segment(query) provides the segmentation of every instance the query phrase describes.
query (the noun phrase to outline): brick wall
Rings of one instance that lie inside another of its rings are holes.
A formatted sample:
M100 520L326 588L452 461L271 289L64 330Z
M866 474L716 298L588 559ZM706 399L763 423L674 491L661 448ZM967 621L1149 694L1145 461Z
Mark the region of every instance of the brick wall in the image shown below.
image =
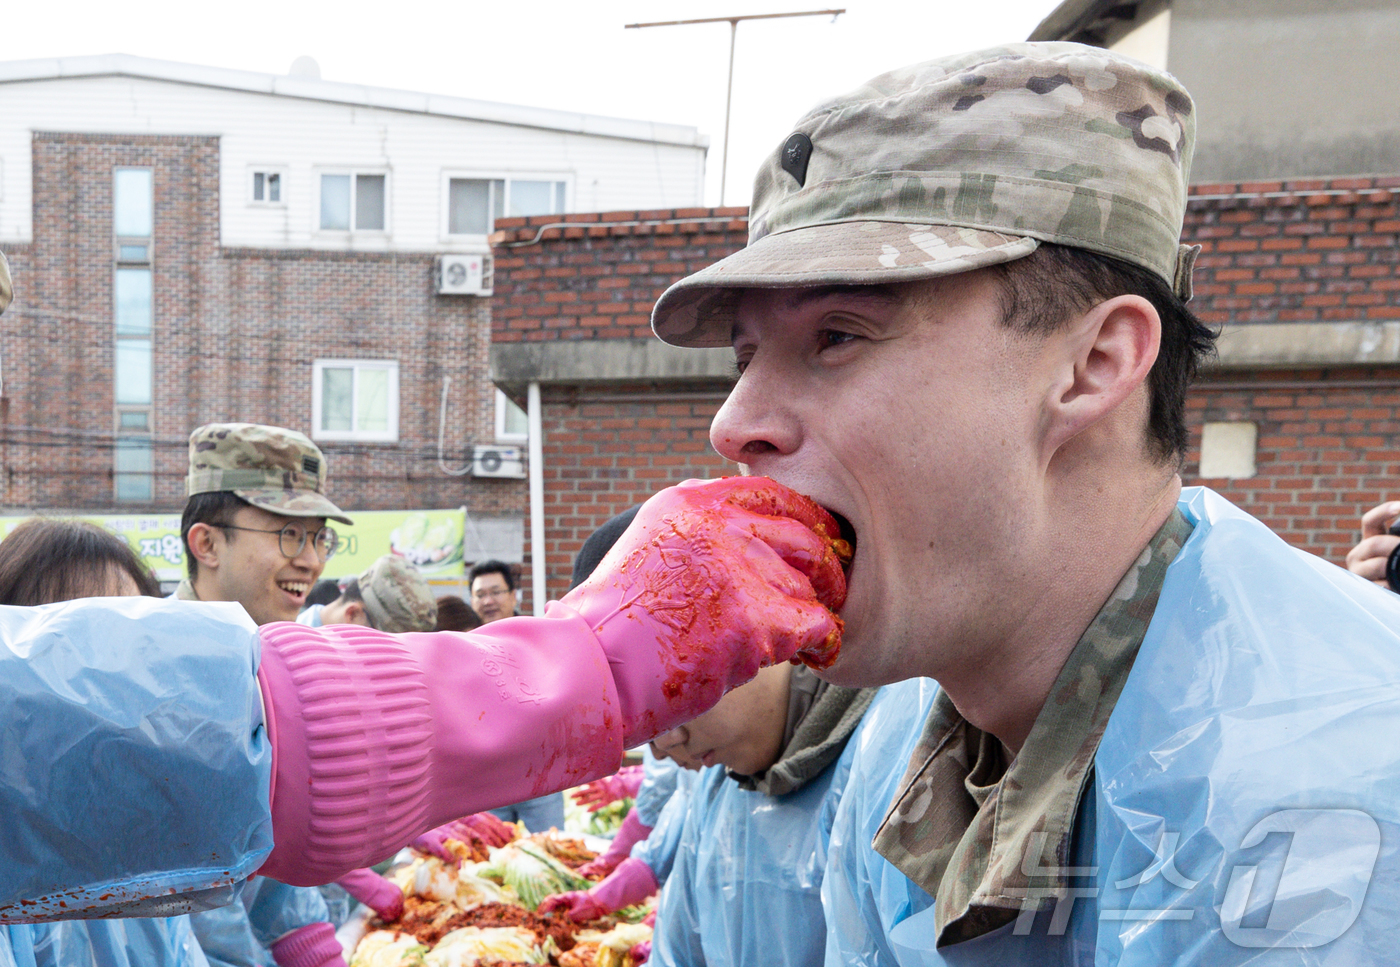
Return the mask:
M492 340L499 342L540 341L556 339L602 339L651 338L650 309L669 284L744 247L747 238L747 208L719 208L618 212L506 219L496 221L496 279L492 313ZM567 221L567 227L545 227Z
M1400 368L1347 369L1214 374L1199 382L1188 397L1188 418L1192 432L1192 446L1184 477L1187 482L1208 485L1269 526L1288 542L1339 564L1360 536L1359 518L1365 510L1400 494ZM1200 425L1207 421L1248 421L1258 424L1257 474L1253 477L1233 480L1199 478Z
M708 427L724 398L716 392L698 389L689 393L672 391L648 400L648 394L582 393L572 399L552 399L543 407L545 504L547 523L547 575L550 597L557 597L568 588L573 562L585 539L607 519L639 503L658 490L690 478L712 478L739 472L737 466L721 458L708 443ZM628 400L627 395L639 395L635 403Z
M1400 279L1396 273L1400 227L1400 176L1193 186L1184 227L1185 240L1203 245L1193 277L1196 294L1191 306L1204 321L1212 324L1233 323L1381 320L1400 318Z
M494 435L494 388L488 379L489 303L484 299L436 296L431 285L431 253L383 254L223 249L219 243L218 138L38 133L33 138L34 241L10 251L17 301L0 320L0 353L3 357L0 452L6 470L0 505L10 511L53 507L94 511L177 510L182 506L187 434L194 426L211 421L267 422L310 432L313 358L397 359L400 369L400 438L396 444L323 444L331 469L329 492L343 506L367 509L405 509L466 505L476 514L524 515L524 482L479 480L443 473L438 464L439 407L445 378L451 380L445 440L446 463L456 469L469 459L470 444L490 442ZM154 415L156 500L150 507L114 503L112 480L113 412L112 167L150 166L154 174Z

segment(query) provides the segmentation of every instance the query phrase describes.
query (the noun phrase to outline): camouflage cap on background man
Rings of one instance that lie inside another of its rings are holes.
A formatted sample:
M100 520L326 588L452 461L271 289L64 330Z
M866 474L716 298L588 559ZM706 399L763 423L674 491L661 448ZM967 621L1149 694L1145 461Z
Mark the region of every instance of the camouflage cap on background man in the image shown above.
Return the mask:
M431 590L417 569L402 559L393 555L385 555L377 560L357 578L359 589L367 615L375 628L382 631L398 633L432 631L435 627L437 612L436 600Z
M755 181L747 247L670 287L654 307L653 327L662 340L683 346L729 346L737 289L904 282L952 274L1023 258L1044 241L1088 249L1148 268L1188 299L1194 250L1180 245L1194 135L1193 101L1172 75L1102 49L1067 43L1024 43L949 57L892 71L809 112L761 169Z
M324 495L327 467L322 451L302 433L278 427L244 423L226 423L201 425L189 438L190 464L186 490L189 496L209 492L230 492L255 506L276 514L295 517L327 517L350 525L352 521Z

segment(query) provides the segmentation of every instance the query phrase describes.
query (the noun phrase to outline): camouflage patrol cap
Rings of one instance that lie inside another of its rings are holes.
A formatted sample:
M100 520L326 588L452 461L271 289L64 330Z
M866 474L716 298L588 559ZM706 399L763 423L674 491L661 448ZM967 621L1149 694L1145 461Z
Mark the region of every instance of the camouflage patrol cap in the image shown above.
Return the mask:
M231 492L255 506L277 514L295 517L327 517L350 525L352 521L324 495L327 467L323 454L313 442L301 433L278 427L244 423L226 423L201 425L189 437L188 496L209 492Z
M686 346L727 346L739 289L893 283L948 275L1022 258L1044 241L1088 249L1148 268L1188 299L1195 249L1179 245L1195 131L1192 100L1172 75L1103 49L1068 43L1020 43L944 58L892 71L810 111L760 170L755 181L747 247L668 288L653 310L653 329L666 342Z
M4 312L12 300L13 292L12 281L7 261L3 253L0 253L0 313Z
M435 627L437 611L436 601L429 587L416 568L395 555L384 555L358 577L359 590L368 616L374 627L379 630L394 633L431 631Z

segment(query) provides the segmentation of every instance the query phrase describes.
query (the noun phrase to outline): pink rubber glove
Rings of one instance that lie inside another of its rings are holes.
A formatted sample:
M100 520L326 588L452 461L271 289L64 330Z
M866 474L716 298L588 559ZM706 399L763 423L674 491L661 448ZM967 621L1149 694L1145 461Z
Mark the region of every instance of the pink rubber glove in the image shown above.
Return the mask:
M835 613L845 601L845 579L837 553L839 528L833 518L811 500L764 477L736 477L710 481L688 481L658 493L641 507L633 522L588 579L551 607L552 612L576 612L593 630L609 658L622 707L625 746L632 747L707 710L729 689L750 680L760 667L795 658L823 668L836 659L842 625Z
M576 891L547 897L538 908L540 912L564 910L576 922L590 921L643 901L657 892L659 887L651 868L644 861L628 857L603 881L587 891Z
M271 949L275 961L281 967L345 967L342 948L335 936L334 928L328 923L313 923L294 930L275 943Z
M489 812L480 812L465 817L455 822L454 826L465 835L475 838L488 847L501 847L515 840L519 831L515 825L504 821Z
M399 887L371 869L354 870L335 881L357 900L375 911L382 920L395 921L402 915L404 903L404 894Z
M415 849L434 855L455 866L460 864L461 858L448 847L446 841L450 839L469 844L475 840L488 847L500 847L512 841L516 834L516 829L490 813L483 812L452 821L425 833L414 839L410 844Z
M623 751L709 709L725 691L752 678L760 666L793 658L829 663L839 646L840 620L831 612L844 601L844 578L835 550L836 523L814 503L765 478L732 478L674 486L650 499L592 577L540 617L507 618L465 633L390 634L350 624L313 628L291 622L262 625L259 676L273 755L271 807L275 847L260 873L293 885L321 884L392 854L420 833L467 814L559 790L616 772Z
M626 798L635 798L644 777L644 769L640 766L632 766L621 769L613 775L586 784L574 793L574 799L579 805L587 807L590 812L595 812L615 801Z
M652 946L652 940L647 940L638 943L630 949L629 954L632 960L634 967L638 967L649 960Z
M447 847L447 839L462 840L455 828L455 820L424 833L413 839L409 845L414 849L434 856L455 866L460 864L461 858Z
M632 848L636 843L646 839L650 834L653 828L643 824L634 809L629 811L608 849L593 860L580 867L577 871L580 875L591 879L608 875L625 859L629 856Z
M395 635L351 624L312 628L291 622L261 625L262 655L258 672L273 752L271 803L274 848L260 873L293 885L322 884L393 854L419 834L470 813L544 795L615 771L624 751L623 715L607 658L587 624L567 612L555 617L502 619L468 633L444 632Z

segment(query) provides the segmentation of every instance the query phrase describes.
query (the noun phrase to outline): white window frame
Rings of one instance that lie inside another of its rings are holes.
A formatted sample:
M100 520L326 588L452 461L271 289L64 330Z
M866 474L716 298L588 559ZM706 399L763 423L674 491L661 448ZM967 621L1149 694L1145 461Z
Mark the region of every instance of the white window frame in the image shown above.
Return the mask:
M451 208L450 184L453 179L502 180L506 183L506 197L503 205L504 217L508 217L510 188L511 181L540 181L563 182L565 186L563 210L557 214L562 215L572 211L574 202L574 173L555 171L488 171L468 169L444 169L441 176L440 233L442 241L479 241L484 243L489 233L453 233L449 232Z
M247 169L246 185L248 204L253 207L260 207L283 208L287 207L288 172L285 166L271 165L252 165ZM279 176L281 198L277 201L259 200L254 197L254 183L256 174Z
M495 402L495 440L499 443L523 444L528 442L528 430L524 433L511 433L506 431L507 404L511 402L504 392L497 388Z
M399 437L399 418L400 410L399 387L399 364L397 360L333 358L335 359L313 359L312 411L312 439L317 440L332 440L370 442L397 442ZM383 432L352 430L325 430L321 429L323 371L327 368L352 368L355 372L352 391L352 421L357 411L355 403L358 392L358 372L363 369L379 369L389 371L389 397L388 430Z
M313 234L337 238L349 238L355 236L382 238L391 235L393 227L392 216L392 204L393 178L390 168L366 167L318 167L313 170L315 189L311 215ZM323 229L320 222L322 181L323 175L347 175L351 177L349 223L349 229ZM355 178L360 175L380 175L385 178L384 205L384 229L356 229L356 191Z

